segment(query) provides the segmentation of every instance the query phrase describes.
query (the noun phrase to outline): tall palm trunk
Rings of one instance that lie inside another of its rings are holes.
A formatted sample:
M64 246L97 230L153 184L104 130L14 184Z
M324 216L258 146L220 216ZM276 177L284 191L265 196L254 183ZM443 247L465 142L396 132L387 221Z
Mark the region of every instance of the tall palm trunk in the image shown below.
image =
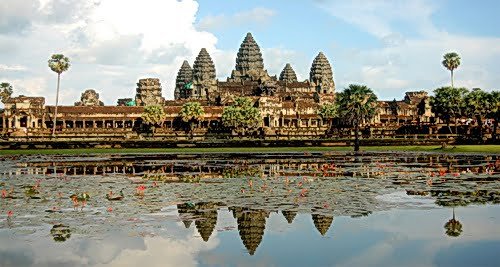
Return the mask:
M481 143L483 136L483 129L482 129L483 127L481 117L481 115L476 115L476 119L478 124L478 128L479 132L478 133L480 140Z
M57 85L56 96L56 100L54 114L53 120L52 137L55 137L56 125L57 121L58 107L59 91L60 87L60 73L58 73Z
M454 76L453 72L453 68L451 71L451 86L453 90L454 86L454 79L453 74Z
M359 138L359 122L360 121L356 120L355 125L355 138L354 147L354 151L359 151L360 147Z

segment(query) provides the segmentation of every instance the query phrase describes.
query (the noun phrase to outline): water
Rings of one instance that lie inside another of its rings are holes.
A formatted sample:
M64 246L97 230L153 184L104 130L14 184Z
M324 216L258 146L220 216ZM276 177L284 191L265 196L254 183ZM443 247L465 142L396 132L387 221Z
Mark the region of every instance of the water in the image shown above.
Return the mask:
M313 266L499 266L500 238L500 157L496 155L454 155L419 153L367 153L359 154L333 153L231 154L173 155L25 156L5 157L0 162L0 186L6 196L0 200L0 266ZM84 207L82 193L90 195ZM79 199L77 204L69 197L74 194ZM137 188L142 185L146 186L142 192Z

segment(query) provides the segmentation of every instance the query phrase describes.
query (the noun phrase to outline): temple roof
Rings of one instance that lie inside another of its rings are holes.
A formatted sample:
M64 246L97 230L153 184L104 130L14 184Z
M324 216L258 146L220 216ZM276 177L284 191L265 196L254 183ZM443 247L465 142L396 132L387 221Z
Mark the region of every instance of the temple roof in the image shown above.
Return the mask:
M185 60L182 65L178 72L176 79L176 86L177 86L180 84L184 85L183 84L192 80L193 76L193 70L189 64L187 60Z
M288 62L282 71L279 78L280 81L284 81L288 83L295 82L297 82L297 77L295 72L289 63Z
M310 78L311 82L316 82L320 80L324 82L328 80L329 81L333 83L333 72L330 64L323 52L319 52L319 53L313 61L310 71Z
M216 77L216 73L215 66L213 62L211 57L208 52L205 48L202 48L199 53L199 54L196 58L193 67L193 77L196 79L200 80L215 79Z
M251 33L247 33L247 34L242 43L237 54L236 63L236 70L243 74L244 74L251 69L258 70L263 70L264 68L263 60L262 55L260 48L254 39Z

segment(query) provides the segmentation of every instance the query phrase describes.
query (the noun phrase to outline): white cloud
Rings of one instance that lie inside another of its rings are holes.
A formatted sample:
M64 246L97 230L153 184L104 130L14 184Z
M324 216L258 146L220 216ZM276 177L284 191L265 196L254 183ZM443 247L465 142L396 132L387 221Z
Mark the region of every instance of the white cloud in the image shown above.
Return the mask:
M269 22L272 17L276 15L275 11L270 9L259 7L257 7L250 10L236 13L232 15L217 15L213 16L209 15L202 18L197 25L197 28L201 30L211 30L229 27L233 27L243 25L248 25L253 23L262 24Z
M332 15L356 26L360 29L379 39L383 46L356 51L348 60L355 66L361 66L348 69L342 69L342 75L339 80L342 86L346 86L350 82L364 83L376 90L378 89L382 98L394 97L396 92L401 94L405 91L426 89L430 91L435 88L449 84L449 73L441 65L442 54L451 51L457 51L462 56L462 64L456 72L455 84L459 86L472 87L480 87L484 89L491 90L500 83L500 77L495 73L497 68L495 63L500 59L500 38L492 37L477 37L452 34L437 28L432 21L432 16L439 7L436 2L423 0L419 1L402 0L397 2L385 0L375 0L373 1L317 1L318 6L322 8ZM408 29L412 34L408 34L404 29Z
M140 77L159 77L162 81L164 97L173 98L173 89L176 74L184 58L194 58L202 47L206 47L209 51L216 51L217 38L211 33L197 30L194 25L199 4L193 0L148 0L140 1L100 0L91 1L61 0L27 0L24 2L32 4L35 8L12 15L19 19L24 18L31 23L23 26L24 35L0 32L0 76L5 80L12 81L16 94L42 95L46 97L46 103L53 104L53 74L45 64L52 53L62 53L70 57L72 66L63 76L61 92L61 102L65 105L71 105L78 99L81 92L87 88L95 88L107 105L114 105L118 97L135 97L135 84ZM0 3L0 14L14 11L5 7L17 6L17 0L5 0ZM12 27L13 20L0 16L0 27ZM36 79L43 82L33 84Z
M17 65L8 65L0 64L0 71L25 71L27 68L25 66Z

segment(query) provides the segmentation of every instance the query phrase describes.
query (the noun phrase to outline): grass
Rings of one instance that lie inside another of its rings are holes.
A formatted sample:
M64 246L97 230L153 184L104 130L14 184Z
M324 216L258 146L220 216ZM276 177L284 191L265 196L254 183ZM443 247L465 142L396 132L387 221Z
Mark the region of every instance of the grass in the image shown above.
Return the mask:
M21 150L0 150L0 155L47 155L60 154L69 155L92 154L118 154L129 153L133 154L150 153L236 153L240 152L249 153L269 153L292 152L316 152L339 151L353 151L352 147L232 147L228 148L125 148L121 149L113 148L108 149L104 148L66 149L41 149L37 150L33 149ZM439 146L373 146L361 147L361 151L393 151L438 152L463 153L471 152L482 153L500 153L500 145L457 145L459 146L443 149Z

